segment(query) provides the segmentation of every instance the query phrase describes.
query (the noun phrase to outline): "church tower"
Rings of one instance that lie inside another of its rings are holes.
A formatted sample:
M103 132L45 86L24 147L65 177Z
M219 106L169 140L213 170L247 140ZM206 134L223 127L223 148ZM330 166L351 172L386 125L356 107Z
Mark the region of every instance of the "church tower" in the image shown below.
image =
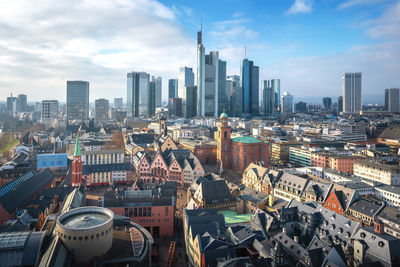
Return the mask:
M168 135L167 122L166 118L163 116L162 116L159 121L159 126L160 136L166 137Z
M230 168L231 158L231 130L229 126L228 125L228 116L225 112L221 114L220 119L220 125L218 126L217 147L217 159L218 167L222 169L226 168Z
M72 166L72 186L80 186L82 183L82 164L80 147L79 136L79 131L77 135L76 141L73 159Z

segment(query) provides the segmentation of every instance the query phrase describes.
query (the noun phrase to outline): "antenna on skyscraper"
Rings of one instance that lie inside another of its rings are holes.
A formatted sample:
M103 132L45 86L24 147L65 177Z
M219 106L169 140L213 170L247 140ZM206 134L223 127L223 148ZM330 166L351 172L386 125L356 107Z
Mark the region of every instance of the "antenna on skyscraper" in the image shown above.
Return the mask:
M245 52L245 58L247 58L247 51L246 51L247 49L246 45L244 50Z
M202 16L201 19L201 25L200 30L202 33Z

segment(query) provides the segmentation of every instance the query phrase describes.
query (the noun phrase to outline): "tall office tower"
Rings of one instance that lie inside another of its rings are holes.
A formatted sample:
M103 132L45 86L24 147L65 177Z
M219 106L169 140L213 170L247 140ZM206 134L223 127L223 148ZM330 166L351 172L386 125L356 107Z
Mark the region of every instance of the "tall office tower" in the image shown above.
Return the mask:
M337 102L337 115L340 115L341 112L343 112L343 96L339 96Z
M280 79L271 79L269 82L270 87L273 88L275 98L274 101L274 113L279 113L281 109L281 103L280 86Z
M161 107L162 105L162 79L161 77L157 77L155 80L155 107Z
M182 105L183 115L184 117L188 117L186 109L187 107L187 99L188 95L187 88L189 87L193 87L194 85L194 76L193 69L188 67L181 67L178 76L178 83L177 81L178 87L178 98L182 98ZM197 95L196 98L197 100Z
M156 104L156 90L157 84L156 86L156 81L154 78L154 76L152 76L152 79L149 84L149 96L148 109L148 113L149 115L153 115L155 114Z
M298 113L305 113L307 110L307 104L304 102L301 101L295 104L295 112Z
M282 98L282 113L293 113L293 104L294 96L287 92L284 92Z
M168 98L177 98L178 96L178 79L169 79L168 82Z
M150 75L145 72L131 72L127 74L127 116L130 120L134 117L144 116L148 115L148 109L150 93L149 87L150 79Z
M275 112L275 94L274 90L271 86L271 82L268 80L264 80L263 83L263 114L268 117L271 117Z
M197 98L198 94L197 91L197 86L187 86L185 87L186 97L186 103L184 117L188 118L192 118L196 116L197 114L197 103L198 103Z
M16 102L16 111L19 112L26 112L27 110L27 95L23 94L19 94L17 97Z
M343 113L360 113L362 106L362 73L357 72L355 73L343 73L342 76L343 98Z
M56 100L43 100L41 103L41 122L44 123L48 122L49 120L58 118L59 104L60 103Z
M197 115L200 116L204 116L205 106L204 99L205 101L205 48L202 43L202 28L197 34L197 105L196 103L197 111ZM178 86L179 84L179 80L178 82Z
M332 104L332 99L328 97L324 97L323 100L323 106L324 110L328 111L331 110Z
M398 88L391 88L389 89L385 89L385 110L387 110L389 112L400 112L400 107L399 103L400 99L400 89Z
M231 76L227 76L226 80L228 81L232 81L233 83L233 87L239 87L241 86L240 81L240 76L238 75L229 75ZM231 93L232 95L232 90Z
M103 122L108 120L109 106L109 100L105 99L96 99L95 102L95 120L98 122Z
M224 112L229 114L230 112L230 91L228 87L227 89L226 82L226 61L219 60L218 65L218 100L216 103L218 107L217 115L221 114Z
M254 62L244 58L241 63L241 83L243 91L242 103L243 109L243 113L252 116L259 116L259 66L254 66Z
M117 109L122 109L123 107L123 98L114 98L114 108Z
M181 117L183 116L182 107L182 99L180 98L169 98L168 111L169 115L172 116Z
M17 98L12 96L12 93L10 97L7 97L7 111L11 112L15 112L16 110L16 100Z
M242 102L243 96L243 88L239 86L240 87L233 87L233 91L231 103L231 110L232 116L238 117L242 117L243 115L243 100Z
M89 118L89 82L85 81L67 81L67 120L85 120Z

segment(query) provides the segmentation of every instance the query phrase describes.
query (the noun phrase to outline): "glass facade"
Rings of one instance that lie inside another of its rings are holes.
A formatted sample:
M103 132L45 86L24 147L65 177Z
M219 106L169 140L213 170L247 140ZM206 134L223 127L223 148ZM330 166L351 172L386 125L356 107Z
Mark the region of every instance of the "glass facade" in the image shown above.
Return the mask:
M250 116L259 116L259 66L254 66L254 62L249 60L246 58L241 61L241 83L243 91L242 101L242 105L243 113Z
M88 119L89 115L89 82L85 81L67 81L67 120L84 120Z
M149 105L150 92L149 88L150 80L150 75L144 72L132 72L127 74L127 117L129 118L148 115Z

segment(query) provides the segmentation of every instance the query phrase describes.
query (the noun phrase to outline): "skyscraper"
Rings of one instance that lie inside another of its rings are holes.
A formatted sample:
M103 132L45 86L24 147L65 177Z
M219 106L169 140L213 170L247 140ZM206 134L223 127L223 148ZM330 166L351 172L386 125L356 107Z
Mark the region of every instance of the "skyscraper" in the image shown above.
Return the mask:
M161 107L162 105L162 79L161 77L157 77L155 80L155 107Z
M263 112L265 116L270 117L275 113L275 94L274 90L271 86L271 82L268 80L264 80L263 83L263 103L262 108L263 106Z
M324 110L328 111L331 110L332 104L332 99L328 97L324 97L323 100L323 106Z
M244 58L241 63L241 83L243 97L242 95L242 101L243 113L252 116L259 116L259 66L254 66L254 62Z
M298 113L305 113L307 110L307 104L304 102L301 101L295 104L295 112Z
M286 92L285 91L282 97L282 113L293 113L293 107L294 97L290 93Z
M197 102L198 104L197 97L198 95L197 90L197 86L187 86L185 87L186 97L186 101L184 117L189 118L195 117L197 113Z
M117 109L122 109L123 107L123 98L114 98L114 108Z
M177 98L178 96L178 79L169 79L168 82L168 98Z
M205 105L204 100L205 102L205 48L202 43L202 28L197 34L197 102L196 106L197 110L197 115L200 116L204 116ZM179 86L179 82L178 80L178 84Z
M19 94L17 97L16 102L16 111L19 112L26 112L27 110L27 95L23 94Z
M338 102L337 105L337 115L340 115L341 112L343 112L343 96L339 96L337 102Z
M169 98L168 111L169 115L172 116L182 117L183 116L182 107L182 99L180 98Z
M58 118L59 106L59 102L56 100L43 100L41 103L41 122L43 123L47 123L49 120Z
M88 119L89 115L89 82L85 81L67 81L67 120L84 120Z
M224 112L229 114L230 112L230 91L228 87L227 89L226 82L226 61L219 60L218 63L218 99L217 103L218 107L217 116L222 113Z
M95 120L98 122L103 122L107 120L108 120L109 102L109 100L105 99L96 99L95 102Z
M181 67L178 76L178 98L182 98L182 105L183 115L184 117L188 117L187 111L188 99L187 100L189 93L188 95L187 88L189 87L193 87L194 85L194 74L192 68L186 67ZM193 98L192 94L189 96ZM197 96L194 98L197 99ZM194 99L190 99L191 101ZM189 114L190 116L190 111Z
M357 72L355 73L343 73L342 76L343 98L343 113L360 113L362 106L362 73Z
M389 112L400 112L400 102L399 104L400 98L400 89L398 88L388 88L390 89L385 89L385 110Z
M16 110L16 100L17 98L12 96L12 93L10 97L7 97L7 111L10 112L15 112Z
M230 109L230 113L229 115L233 117L240 117L243 115L242 104L242 89L240 85L240 76L236 75L232 75L234 76L227 76L226 85L227 89L230 93L230 105L231 103Z
M148 115L148 109L150 93L149 86L150 79L150 75L145 72L132 72L127 74L127 117L130 118Z
M275 95L274 108L275 112L273 113L279 113L281 109L281 103L280 86L280 79L274 79L270 80L270 87L273 88L274 94Z
M219 85L221 85L221 91L224 85L219 83L219 69L220 71L219 62L220 64L219 56L219 52L215 51L211 51L207 56L205 53L205 48L202 43L202 30L198 31L197 50L197 116L218 116L218 105ZM225 67L225 74L226 72L226 62L221 61L221 64L223 64L221 72Z
M148 109L148 113L149 115L153 115L155 114L156 104L156 88L157 86L156 81L154 78L154 76L152 76L152 79L149 84L149 96Z

